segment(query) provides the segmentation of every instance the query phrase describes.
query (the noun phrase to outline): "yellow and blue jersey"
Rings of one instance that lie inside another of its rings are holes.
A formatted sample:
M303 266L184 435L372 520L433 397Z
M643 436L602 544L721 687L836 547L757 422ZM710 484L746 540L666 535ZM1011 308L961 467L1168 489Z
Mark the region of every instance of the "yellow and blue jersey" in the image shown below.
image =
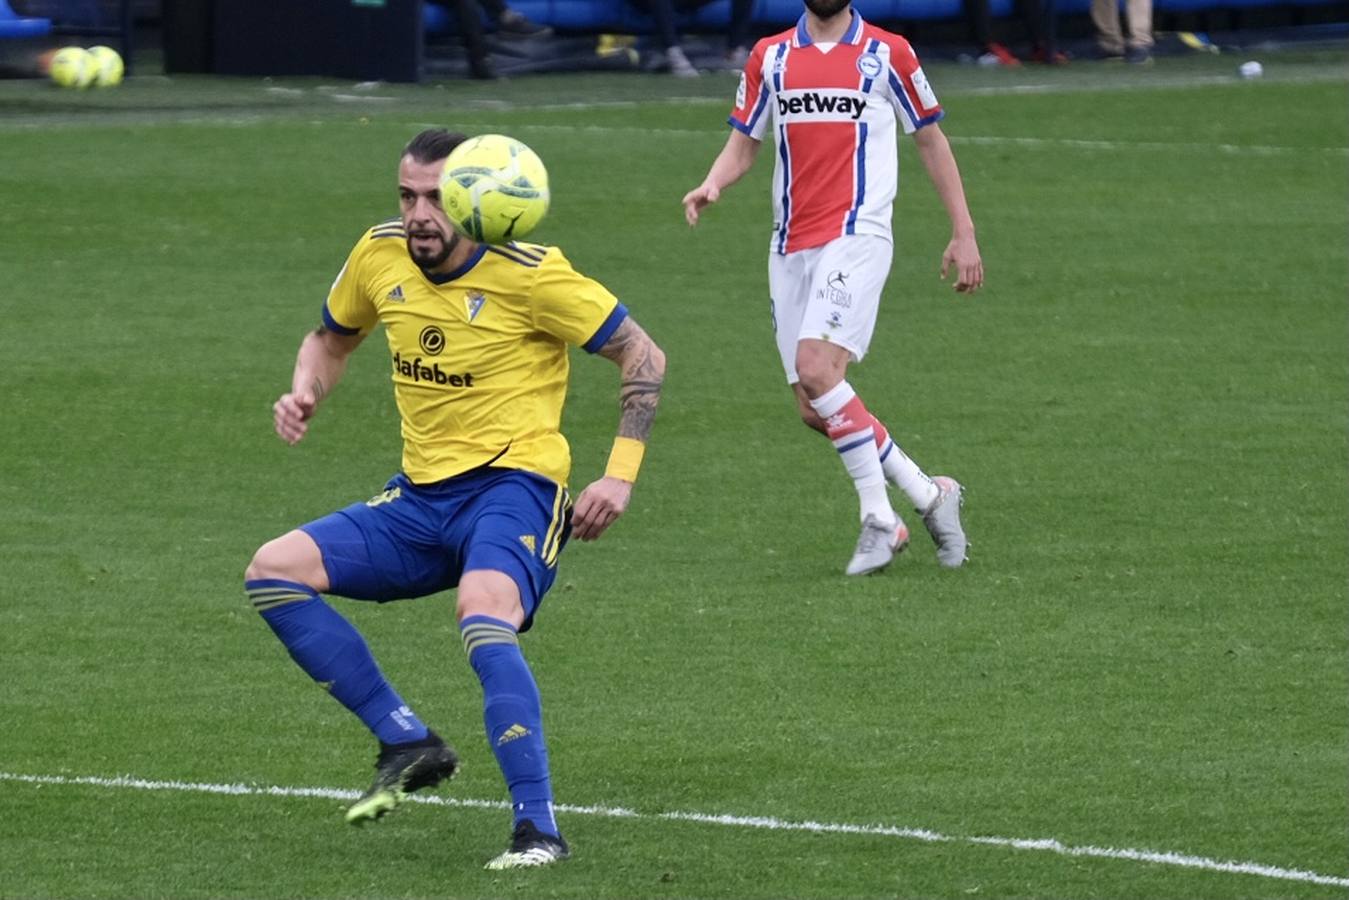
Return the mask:
M395 220L372 227L356 244L330 290L322 315L326 328L342 334L367 333L383 323L391 355L393 388L402 423L403 471L414 484L430 484L485 465L530 471L565 485L570 471L570 452L560 426L569 373L568 344L596 352L627 317L627 309L601 284L575 271L558 248L519 242L501 246L482 245L461 268L441 276L422 271L410 258L401 221Z

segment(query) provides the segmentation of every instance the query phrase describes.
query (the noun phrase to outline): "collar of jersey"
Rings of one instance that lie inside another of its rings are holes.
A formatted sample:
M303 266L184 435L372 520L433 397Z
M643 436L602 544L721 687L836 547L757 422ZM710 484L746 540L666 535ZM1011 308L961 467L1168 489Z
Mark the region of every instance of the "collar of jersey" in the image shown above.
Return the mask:
M860 37L863 21L856 9L851 9L852 18L849 28L838 43L844 44L856 44L860 42ZM805 47L814 43L809 35L806 25L807 17L804 13L799 20L796 32L796 46Z
M476 265L487 251L487 245L479 245L477 250L459 267L447 273L433 273L422 269L422 274L431 282L438 285L454 280L464 275Z

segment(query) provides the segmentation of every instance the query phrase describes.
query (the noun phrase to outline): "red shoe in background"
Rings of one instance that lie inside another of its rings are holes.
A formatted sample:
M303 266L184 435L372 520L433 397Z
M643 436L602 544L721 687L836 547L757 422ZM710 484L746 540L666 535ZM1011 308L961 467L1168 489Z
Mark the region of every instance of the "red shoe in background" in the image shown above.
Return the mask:
M1021 65L1020 60L1003 45L996 43L990 43L985 47L985 51L978 59L979 64L987 66L996 66L1017 67Z

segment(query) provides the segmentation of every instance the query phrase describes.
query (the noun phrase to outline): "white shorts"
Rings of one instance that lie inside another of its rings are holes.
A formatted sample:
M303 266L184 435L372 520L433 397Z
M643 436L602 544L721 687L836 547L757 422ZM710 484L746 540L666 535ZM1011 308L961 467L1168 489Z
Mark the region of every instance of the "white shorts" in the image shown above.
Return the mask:
M803 339L819 339L847 349L854 363L863 359L874 331L881 294L891 266L893 250L890 240L874 235L847 235L834 240L825 245L784 255L769 254L769 283L773 321L778 348L789 385L799 382L795 367L797 344Z

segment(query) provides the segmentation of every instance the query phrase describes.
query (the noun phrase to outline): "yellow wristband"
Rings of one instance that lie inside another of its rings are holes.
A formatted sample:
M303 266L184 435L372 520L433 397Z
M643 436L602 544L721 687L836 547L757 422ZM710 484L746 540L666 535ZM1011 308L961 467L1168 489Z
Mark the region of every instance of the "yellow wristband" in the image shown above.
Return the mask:
M605 473L606 477L611 477L630 482L635 482L643 457L645 449L644 443L635 439L624 437L615 437Z

